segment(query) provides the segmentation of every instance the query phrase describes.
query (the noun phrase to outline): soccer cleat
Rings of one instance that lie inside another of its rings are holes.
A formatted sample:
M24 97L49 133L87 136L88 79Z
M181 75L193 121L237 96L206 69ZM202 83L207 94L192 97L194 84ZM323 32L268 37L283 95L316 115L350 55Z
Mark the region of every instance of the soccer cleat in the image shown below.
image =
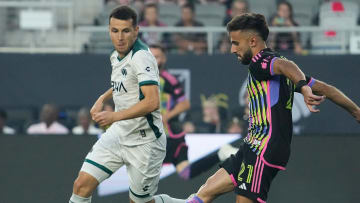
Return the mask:
M219 156L220 161L223 161L229 157L230 157L230 155L234 154L240 149L234 147L229 144L226 144L224 145L219 149L218 154L218 158Z

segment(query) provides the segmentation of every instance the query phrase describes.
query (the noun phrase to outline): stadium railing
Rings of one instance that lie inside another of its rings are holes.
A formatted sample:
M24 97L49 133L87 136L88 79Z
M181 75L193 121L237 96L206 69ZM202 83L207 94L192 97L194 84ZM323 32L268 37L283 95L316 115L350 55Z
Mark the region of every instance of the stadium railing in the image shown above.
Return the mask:
M84 47L93 43L99 44L104 48L94 53L108 53L108 49L111 49L111 43L107 34L108 26L85 26L77 24L76 10L74 10L74 1L40 1L24 1L0 1L0 52L31 53L80 53L85 51ZM288 27L270 27L271 33L298 32L301 34L301 41L304 47L312 54L339 54L360 53L360 26L350 27L346 27L346 22L335 27L333 26L310 26ZM218 46L219 40L226 32L225 27L196 27L192 28L176 27L142 27L139 32L178 33L206 33L207 54L212 54L217 53L216 47ZM48 11L52 17L52 24L47 28L25 28L20 26L20 12L25 11ZM9 8L15 9L15 13L10 21L16 21L15 26L9 21Z
M321 54L327 53L338 54L346 54L350 53L350 40L354 38L358 40L358 48L360 51L360 26L348 27L334 27L312 26L301 26L297 27L270 27L270 33L285 33L298 32L301 34L310 34L306 39L302 41L302 44L306 44L310 39L310 43L313 44L311 48L310 53ZM207 54L212 55L214 52L216 44L219 39L220 35L226 33L226 27L191 27L193 28L185 27L141 27L140 32L147 32L170 33L206 33L207 49ZM108 26L84 26L76 28L75 34L80 35L83 33L100 33L104 32L108 35L106 32L108 32ZM318 34L319 38L314 38L315 34Z

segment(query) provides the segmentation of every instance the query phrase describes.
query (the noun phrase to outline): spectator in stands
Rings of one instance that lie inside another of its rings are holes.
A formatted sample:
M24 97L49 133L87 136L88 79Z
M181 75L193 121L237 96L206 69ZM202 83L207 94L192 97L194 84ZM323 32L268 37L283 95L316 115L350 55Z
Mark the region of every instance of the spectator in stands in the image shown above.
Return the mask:
M249 11L249 5L247 0L234 0L232 4L230 12L225 16L223 23L224 26L226 26L228 22L230 22L233 17L240 15L244 13L248 13Z
M175 37L175 42L179 53L183 53L192 52L198 54L203 54L206 49L206 45L207 47L205 40L206 35L202 33L192 33L184 34L186 33L182 33L180 34L176 34ZM203 23L199 22L195 20L195 8L193 4L187 3L182 7L181 12L181 21L177 22L175 26L180 27L200 27L204 26Z
M269 46L277 51L288 51L293 52L297 54L302 54L303 50L300 41L300 34L297 32L293 32L291 33L272 33L269 38ZM277 9L277 13L270 20L270 25L272 26L285 27L291 27L298 26L298 23L295 22L293 18L293 11L292 6L289 2L283 1L278 4Z
M8 126L6 126L7 115L5 111L2 109L0 109L0 135L5 134L15 134L15 130L12 128Z
M196 0L158 0L159 3L174 3L181 7L188 3L195 3L194 1Z
M45 104L42 108L40 115L40 118L41 122L36 124L30 125L30 126L27 130L28 135L29 134L68 134L69 130L63 125L58 122L57 123L58 115L58 109L56 105L54 104Z
M189 121L185 121L183 125L183 129L186 134L193 133L197 132L196 131L196 128L193 122Z
M245 130L244 129L244 122L237 117L233 117L229 123L228 124L227 128L226 133L235 134L239 134L244 135Z
M100 129L95 127L91 122L91 118L90 111L88 108L84 107L79 110L77 119L78 125L72 129L72 133L76 135L98 135L102 133L103 131Z
M156 4L152 3L145 5L144 14L144 20L139 23L140 26L143 26L148 27L146 26L153 27L163 27L167 25L158 19L158 8ZM145 33L141 33L140 38L147 44L154 44L161 43L162 41L163 36L161 33L155 32L143 32Z
M97 17L95 18L94 23L96 25L108 25L109 21L109 17L108 17L111 11L116 7L122 5L130 5L130 0L104 0L104 5L101 11Z
M225 4L230 0L198 0L199 3L203 4L214 3Z
M196 133L225 133L224 126L222 125L222 121L216 97L211 97L206 100L202 102L202 121L198 122L195 123L196 129Z
M249 12L249 5L247 1L248 0L234 0L232 4L231 9L225 17L223 21L223 25L226 26L229 21L234 17L241 14ZM230 47L230 42L229 38L227 34L223 34L220 39L218 45L218 52L224 54L229 53Z

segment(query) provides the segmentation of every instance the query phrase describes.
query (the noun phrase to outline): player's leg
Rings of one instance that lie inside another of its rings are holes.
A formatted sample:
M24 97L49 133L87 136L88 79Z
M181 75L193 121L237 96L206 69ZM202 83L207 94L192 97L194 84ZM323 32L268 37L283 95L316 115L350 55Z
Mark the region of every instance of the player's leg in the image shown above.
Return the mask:
M222 194L229 192L233 190L237 187L237 182L235 178L239 172L240 166L239 168L239 164L243 159L243 148L240 148L235 155L232 155L228 158L221 164L221 168L212 176L207 180L205 184L201 187L194 198L194 201L199 199L205 203L213 201L217 197Z
M243 160L239 163L240 169L236 174L236 185L234 191L237 195L237 202L243 203L244 202L248 202L265 203L267 198L271 183L274 178L278 173L279 169L270 167L266 165L262 158L256 154L250 149L248 145L245 145L243 152Z
M93 192L100 182L106 179L115 171L123 165L122 160L112 152L103 146L100 142L100 140L98 140L86 157L78 176L75 181L73 187L73 193L70 199L70 203L76 203L80 202L89 203L91 202L91 196Z
M216 172L216 173L209 178L207 180L205 184L201 186L199 190L196 195L199 198L205 203L205 202L212 202L214 199L222 194L232 191L234 189L234 185L233 181L228 173L225 169L221 168Z
M73 195L79 199L81 199L85 200L90 197L92 193L98 185L99 184L98 180L91 175L85 172L81 171L80 171L78 176L74 182L73 189Z
M170 160L174 165L180 177L186 180L193 178L208 170L213 166L222 161L223 161L232 154L236 153L237 148L231 147L231 145L224 145L218 152L214 152L200 159L195 162L190 164L188 160L188 147L186 144L184 137L175 139L173 138L168 138L167 152L167 156L164 160Z
M163 135L156 140L152 142L137 146L130 147L124 146L124 148L126 151L126 155L124 158L129 164L126 165L127 170L129 177L129 185L130 183L129 192L130 202L142 203L146 203L155 202L153 196L157 191L159 179L163 161L165 157L166 151L166 137Z
M255 202L250 199L246 197L239 195L237 195L236 198L236 203L253 203Z
M228 159L227 158L221 166L223 167L217 171L214 175L207 179L206 183L200 187L198 191L195 196L194 196L188 200L180 200L172 198L167 195L159 195L155 196L155 199L160 198L165 203L190 203L194 202L199 203L205 203L213 201L217 197L222 194L232 191L237 184L236 179L235 181L234 175L238 174L240 168L238 163L241 163L242 159L242 149L240 149L235 155L231 155Z
M214 175L207 179L206 183L200 187L199 191L197 192L195 196L193 196L187 200L176 199L164 194L154 196L155 202L156 203L207 203L211 202L217 197L222 194L229 192L233 190L234 186L233 182L228 173L222 168L221 167Z

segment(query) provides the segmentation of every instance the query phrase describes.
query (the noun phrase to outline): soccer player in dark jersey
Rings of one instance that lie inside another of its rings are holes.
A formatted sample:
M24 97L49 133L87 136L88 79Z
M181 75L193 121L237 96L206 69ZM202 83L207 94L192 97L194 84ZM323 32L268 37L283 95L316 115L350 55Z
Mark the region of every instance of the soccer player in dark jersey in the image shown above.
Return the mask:
M180 177L186 180L190 179L199 175L203 172L208 170L212 167L232 154L236 154L237 149L225 144L218 152L215 152L191 164L188 162L188 147L185 141L185 133L182 127L182 124L179 120L179 115L190 108L190 101L186 98L183 85L178 81L176 77L172 75L166 70L165 66L167 58L165 48L159 44L150 45L150 50L155 57L157 61L160 74L160 109L162 116L165 132L167 136L167 143L166 156L163 162L164 164L171 163L176 167L176 170Z
M248 134L244 139L244 145L236 154L231 156L221 164L221 168L212 176L205 183L190 200L178 200L165 195L161 195L165 203L197 203L210 202L220 195L232 191L236 193L236 203L266 202L271 183L278 171L284 170L289 159L292 134L292 116L291 112L294 92L302 93L305 102L311 112L320 112L312 106L318 105L326 98L348 111L356 120L360 123L360 108L350 99L335 87L305 75L295 63L281 56L265 46L269 31L267 24L263 15L259 14L247 13L234 18L226 25L231 41L231 52L235 54L242 64L248 65L248 82L247 89L249 94L250 116L250 128Z

